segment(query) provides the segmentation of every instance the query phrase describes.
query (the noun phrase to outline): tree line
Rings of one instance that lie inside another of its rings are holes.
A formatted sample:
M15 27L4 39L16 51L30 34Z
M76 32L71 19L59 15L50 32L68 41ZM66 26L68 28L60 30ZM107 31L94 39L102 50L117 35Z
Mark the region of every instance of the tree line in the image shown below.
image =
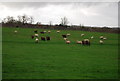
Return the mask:
M2 23L7 24L33 24L34 23L34 19L33 16L29 16L25 14L23 15L21 15L17 16L16 20L13 16L8 16L2 20ZM68 17L65 17L61 18L61 21L59 25L62 26L67 26L67 25L69 22L67 18ZM52 21L49 21L49 25L52 25ZM41 24L41 22L37 22L36 24Z
M7 24L5 23L15 24L13 23L24 24L33 24L34 20L35 19L31 16L27 16L25 13L24 15L20 15L16 17L18 18L16 19L12 16L8 16L2 20L2 23Z

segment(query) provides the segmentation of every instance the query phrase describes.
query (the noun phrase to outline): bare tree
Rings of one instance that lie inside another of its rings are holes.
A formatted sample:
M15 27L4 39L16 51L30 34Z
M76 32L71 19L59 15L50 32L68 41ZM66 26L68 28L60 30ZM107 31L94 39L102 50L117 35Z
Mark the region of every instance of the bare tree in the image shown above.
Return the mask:
M22 17L22 22L23 24L28 23L29 19L29 17L28 16L24 14Z
M41 22L38 22L35 24L40 25L41 25Z
M2 21L2 23L7 23L7 19L5 17Z
M14 17L10 16L7 16L6 21L6 23L14 23L16 20L15 21Z
M65 17L63 18L61 18L61 25L65 26L66 25L69 23L67 18Z
M18 20L18 22L22 22L22 16L18 15L20 16L17 16Z
M30 23L31 25L34 21L34 19L31 15L29 18Z

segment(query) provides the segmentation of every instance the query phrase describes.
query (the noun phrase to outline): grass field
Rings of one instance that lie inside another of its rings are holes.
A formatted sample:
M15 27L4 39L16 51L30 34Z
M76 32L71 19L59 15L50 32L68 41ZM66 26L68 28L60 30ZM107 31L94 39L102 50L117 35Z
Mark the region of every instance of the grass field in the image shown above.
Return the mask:
M2 74L3 72L3 79L114 79L118 78L118 73L117 75L118 69L118 34L105 33L91 32L78 31L66 30L61 30L61 32L56 34L56 30L51 30L51 34L44 34L44 36L48 35L53 39L50 41L41 41L37 44L35 44L33 39L31 39L31 35L34 34L34 29L28 28L21 28L19 29L17 34L14 34L14 32L15 28L10 28L4 27L2 30L3 34L2 45L3 45L2 49L3 55L2 54L3 62L3 69ZM81 36L79 35L82 33L86 34L84 38L87 38L93 35L94 37L95 38L91 40L91 46L85 46L79 45L74 42L77 40L82 40ZM71 33L71 36L68 38L71 40L71 44L65 44L65 43L60 35L65 34L67 33ZM103 35L107 37L108 39L104 41L104 44L102 45L99 44L99 35ZM39 29L37 30L41 31L43 30Z

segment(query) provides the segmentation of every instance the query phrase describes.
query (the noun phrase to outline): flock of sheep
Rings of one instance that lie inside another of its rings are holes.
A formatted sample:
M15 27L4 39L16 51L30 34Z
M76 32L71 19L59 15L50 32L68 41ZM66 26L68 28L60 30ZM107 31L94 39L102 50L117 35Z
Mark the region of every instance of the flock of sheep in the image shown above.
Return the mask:
M35 30L34 33L35 34L30 37L33 39L35 39L35 43L39 43L40 39L42 40L40 41L50 41L51 39L51 37L49 36L45 36L47 37L43 36L39 37L39 32L40 34L51 33L51 31L50 30L46 31L38 32L38 30ZM86 45L90 46L91 42L90 43L90 39L94 39L94 36L92 36L88 39L84 39L80 41L78 40L77 39L76 44ZM61 35L61 36L65 42L66 44L70 44L72 42L67 38L72 34L68 33L67 34ZM107 39L107 38L101 35L100 38L99 43L102 44L105 42L103 41ZM56 31L56 33L60 33L62 31L57 30L59 31ZM86 34L81 34L81 37L84 37L85 35ZM15 30L14 32L16 33L18 31Z
M35 42L38 43L39 41L39 35L37 30L34 31L35 34L31 36L33 40L35 37ZM44 37L42 35L41 40L46 41L47 40L48 41L52 39L48 36ZM41 31L43 32L38 32L42 34L46 33L46 31L45 31ZM48 31L49 34L51 31Z

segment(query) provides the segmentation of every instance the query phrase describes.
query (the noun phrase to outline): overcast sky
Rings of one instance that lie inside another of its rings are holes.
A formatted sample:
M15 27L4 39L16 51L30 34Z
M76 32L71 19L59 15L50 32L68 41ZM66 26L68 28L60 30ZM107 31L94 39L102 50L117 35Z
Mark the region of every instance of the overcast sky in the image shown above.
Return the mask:
M66 17L68 18L69 24L77 25L82 24L86 25L87 26L106 26L117 27L118 25L118 3L116 2L0 2L0 20L1 20L7 16L14 16L15 18L19 15L21 15L25 14L29 16L33 16L34 17L34 21L36 22L38 21L44 24L48 24L50 20L54 24L59 24L61 20L61 18L65 16Z

